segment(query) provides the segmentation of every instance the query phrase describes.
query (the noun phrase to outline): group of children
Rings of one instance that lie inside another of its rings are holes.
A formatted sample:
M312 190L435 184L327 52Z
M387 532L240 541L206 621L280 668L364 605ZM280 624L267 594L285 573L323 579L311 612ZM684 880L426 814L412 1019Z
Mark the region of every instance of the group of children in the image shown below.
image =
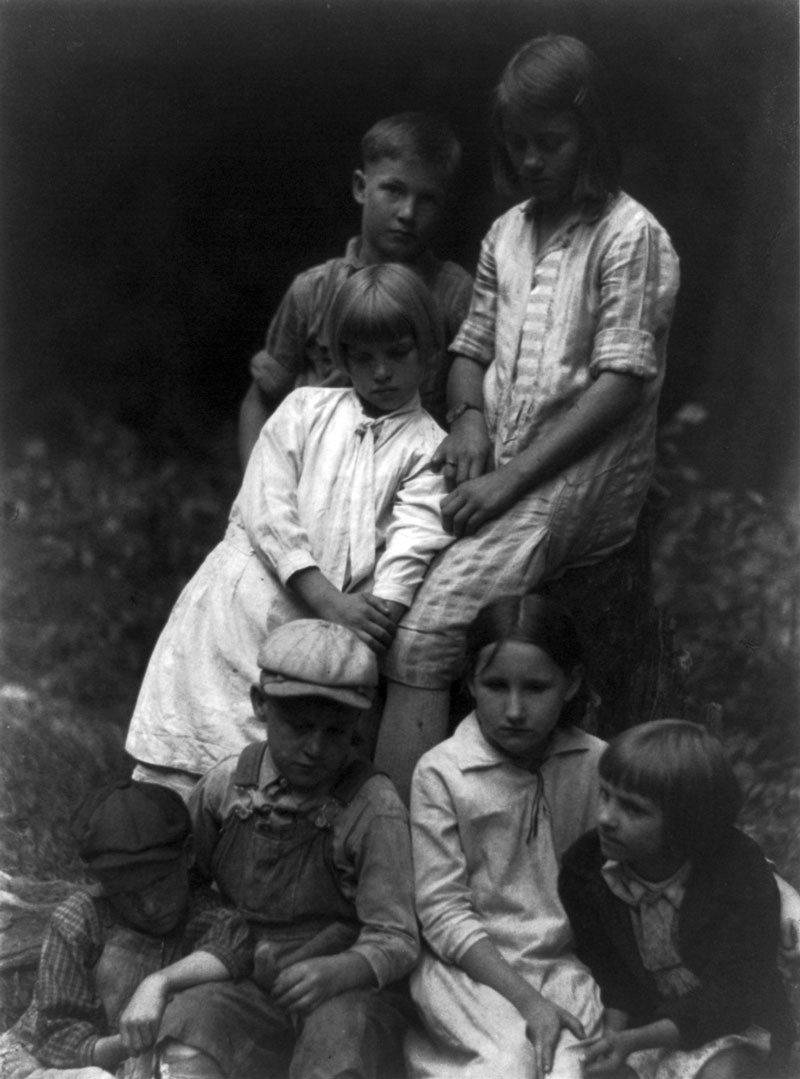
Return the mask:
M719 744L694 723L659 720L622 734L608 748L576 727L585 695L581 646L570 614L533 590L566 566L599 560L630 537L651 476L656 410L679 271L669 240L651 214L619 189L620 156L601 71L591 51L573 39L553 35L527 43L509 63L496 90L493 126L496 175L526 199L494 223L483 244L474 288L462 269L435 259L429 246L459 159L458 143L442 121L411 112L382 121L367 133L353 187L363 226L345 255L296 278L270 328L239 417L244 476L225 535L181 595L152 654L126 742L137 763L131 783L93 797L75 824L82 855L103 890L67 901L47 933L34 1003L0 1047L10 1079L94 1079L107 1074L203 1079L394 1077L544 1078L778 1075L791 1043L791 1020L777 967L779 890L758 848L735 829L736 786ZM448 692L465 663L474 709L447 739ZM355 743L366 712L378 737L374 766Z

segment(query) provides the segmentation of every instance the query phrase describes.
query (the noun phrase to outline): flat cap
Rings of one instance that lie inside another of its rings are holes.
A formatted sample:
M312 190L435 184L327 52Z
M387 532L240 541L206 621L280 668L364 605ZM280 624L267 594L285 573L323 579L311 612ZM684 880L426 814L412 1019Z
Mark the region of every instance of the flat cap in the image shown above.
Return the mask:
M72 821L72 833L77 842L80 856L92 870L111 869L138 863L167 861L178 858L183 850L184 842L191 832L191 821L185 803L175 791L156 784L127 780L99 788L89 794L79 807Z
M352 631L338 624L318 619L299 619L284 624L269 635L260 649L258 660L261 669L260 686L265 695L279 697L315 696L328 698L355 708L366 709L371 705L378 681L378 669L374 653Z

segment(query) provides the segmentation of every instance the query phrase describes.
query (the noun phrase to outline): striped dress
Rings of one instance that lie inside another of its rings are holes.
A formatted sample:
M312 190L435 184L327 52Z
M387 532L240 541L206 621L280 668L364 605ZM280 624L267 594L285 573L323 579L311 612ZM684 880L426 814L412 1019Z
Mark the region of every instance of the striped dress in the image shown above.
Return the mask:
M620 192L592 222L576 215L539 250L532 202L515 207L496 221L483 242L470 311L451 350L485 366L483 408L498 467L556 427L598 375L607 371L639 377L646 387L638 406L588 454L522 498L502 516L486 523L475 535L462 538L437 556L401 625L387 660L387 674L397 682L431 689L446 688L461 671L464 631L488 596L529 590L568 567L595 562L630 540L652 476L657 405L664 374L666 343L679 281L678 261L665 231L641 205Z

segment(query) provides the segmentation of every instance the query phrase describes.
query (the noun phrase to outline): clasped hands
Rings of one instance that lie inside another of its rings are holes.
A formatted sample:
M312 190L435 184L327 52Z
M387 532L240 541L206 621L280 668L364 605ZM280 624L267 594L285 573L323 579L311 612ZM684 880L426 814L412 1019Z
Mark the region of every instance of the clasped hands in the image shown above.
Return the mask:
M502 469L495 472L491 446L483 416L480 412L469 410L454 424L451 432L441 443L433 455L431 462L434 469L442 472L449 492L440 503L444 529L458 538L473 535L487 522L501 515L514 504L518 496L506 471Z

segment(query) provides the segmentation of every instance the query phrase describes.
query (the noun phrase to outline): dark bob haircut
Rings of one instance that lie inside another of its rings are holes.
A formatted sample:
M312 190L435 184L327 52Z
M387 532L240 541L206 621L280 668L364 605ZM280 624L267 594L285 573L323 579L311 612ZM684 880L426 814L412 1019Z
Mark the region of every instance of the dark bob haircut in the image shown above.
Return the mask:
M623 732L612 740L600 759L599 770L601 778L613 786L649 799L656 804L664 815L665 841L671 853L685 860L712 851L735 822L741 805L741 791L719 740L704 728L692 722L675 719L665 719L646 723Z
M465 674L468 678L475 674L478 658L485 648L492 649L485 661L490 662L501 645L508 640L531 644L543 650L567 676L584 666L584 649L574 621L568 610L557 602L537 593L498 597L480 610L467 630ZM588 694L584 679L575 697L567 703L559 720L559 726L579 722L586 709Z
M511 58L494 93L491 122L493 168L496 185L501 192L513 196L518 192L518 179L507 150L506 127L517 118L523 118L533 110L572 113L578 121L583 149L572 201L590 218L598 216L609 197L619 192L622 161L618 132L610 101L604 69L592 51L580 41L568 36L551 34L530 40Z
M334 360L343 369L347 369L347 342L386 340L410 334L415 340L420 360L424 367L429 366L435 354L444 348L443 333L434 298L419 275L406 266L398 263L380 263L366 266L352 274L339 289L331 307L329 327L331 347Z

